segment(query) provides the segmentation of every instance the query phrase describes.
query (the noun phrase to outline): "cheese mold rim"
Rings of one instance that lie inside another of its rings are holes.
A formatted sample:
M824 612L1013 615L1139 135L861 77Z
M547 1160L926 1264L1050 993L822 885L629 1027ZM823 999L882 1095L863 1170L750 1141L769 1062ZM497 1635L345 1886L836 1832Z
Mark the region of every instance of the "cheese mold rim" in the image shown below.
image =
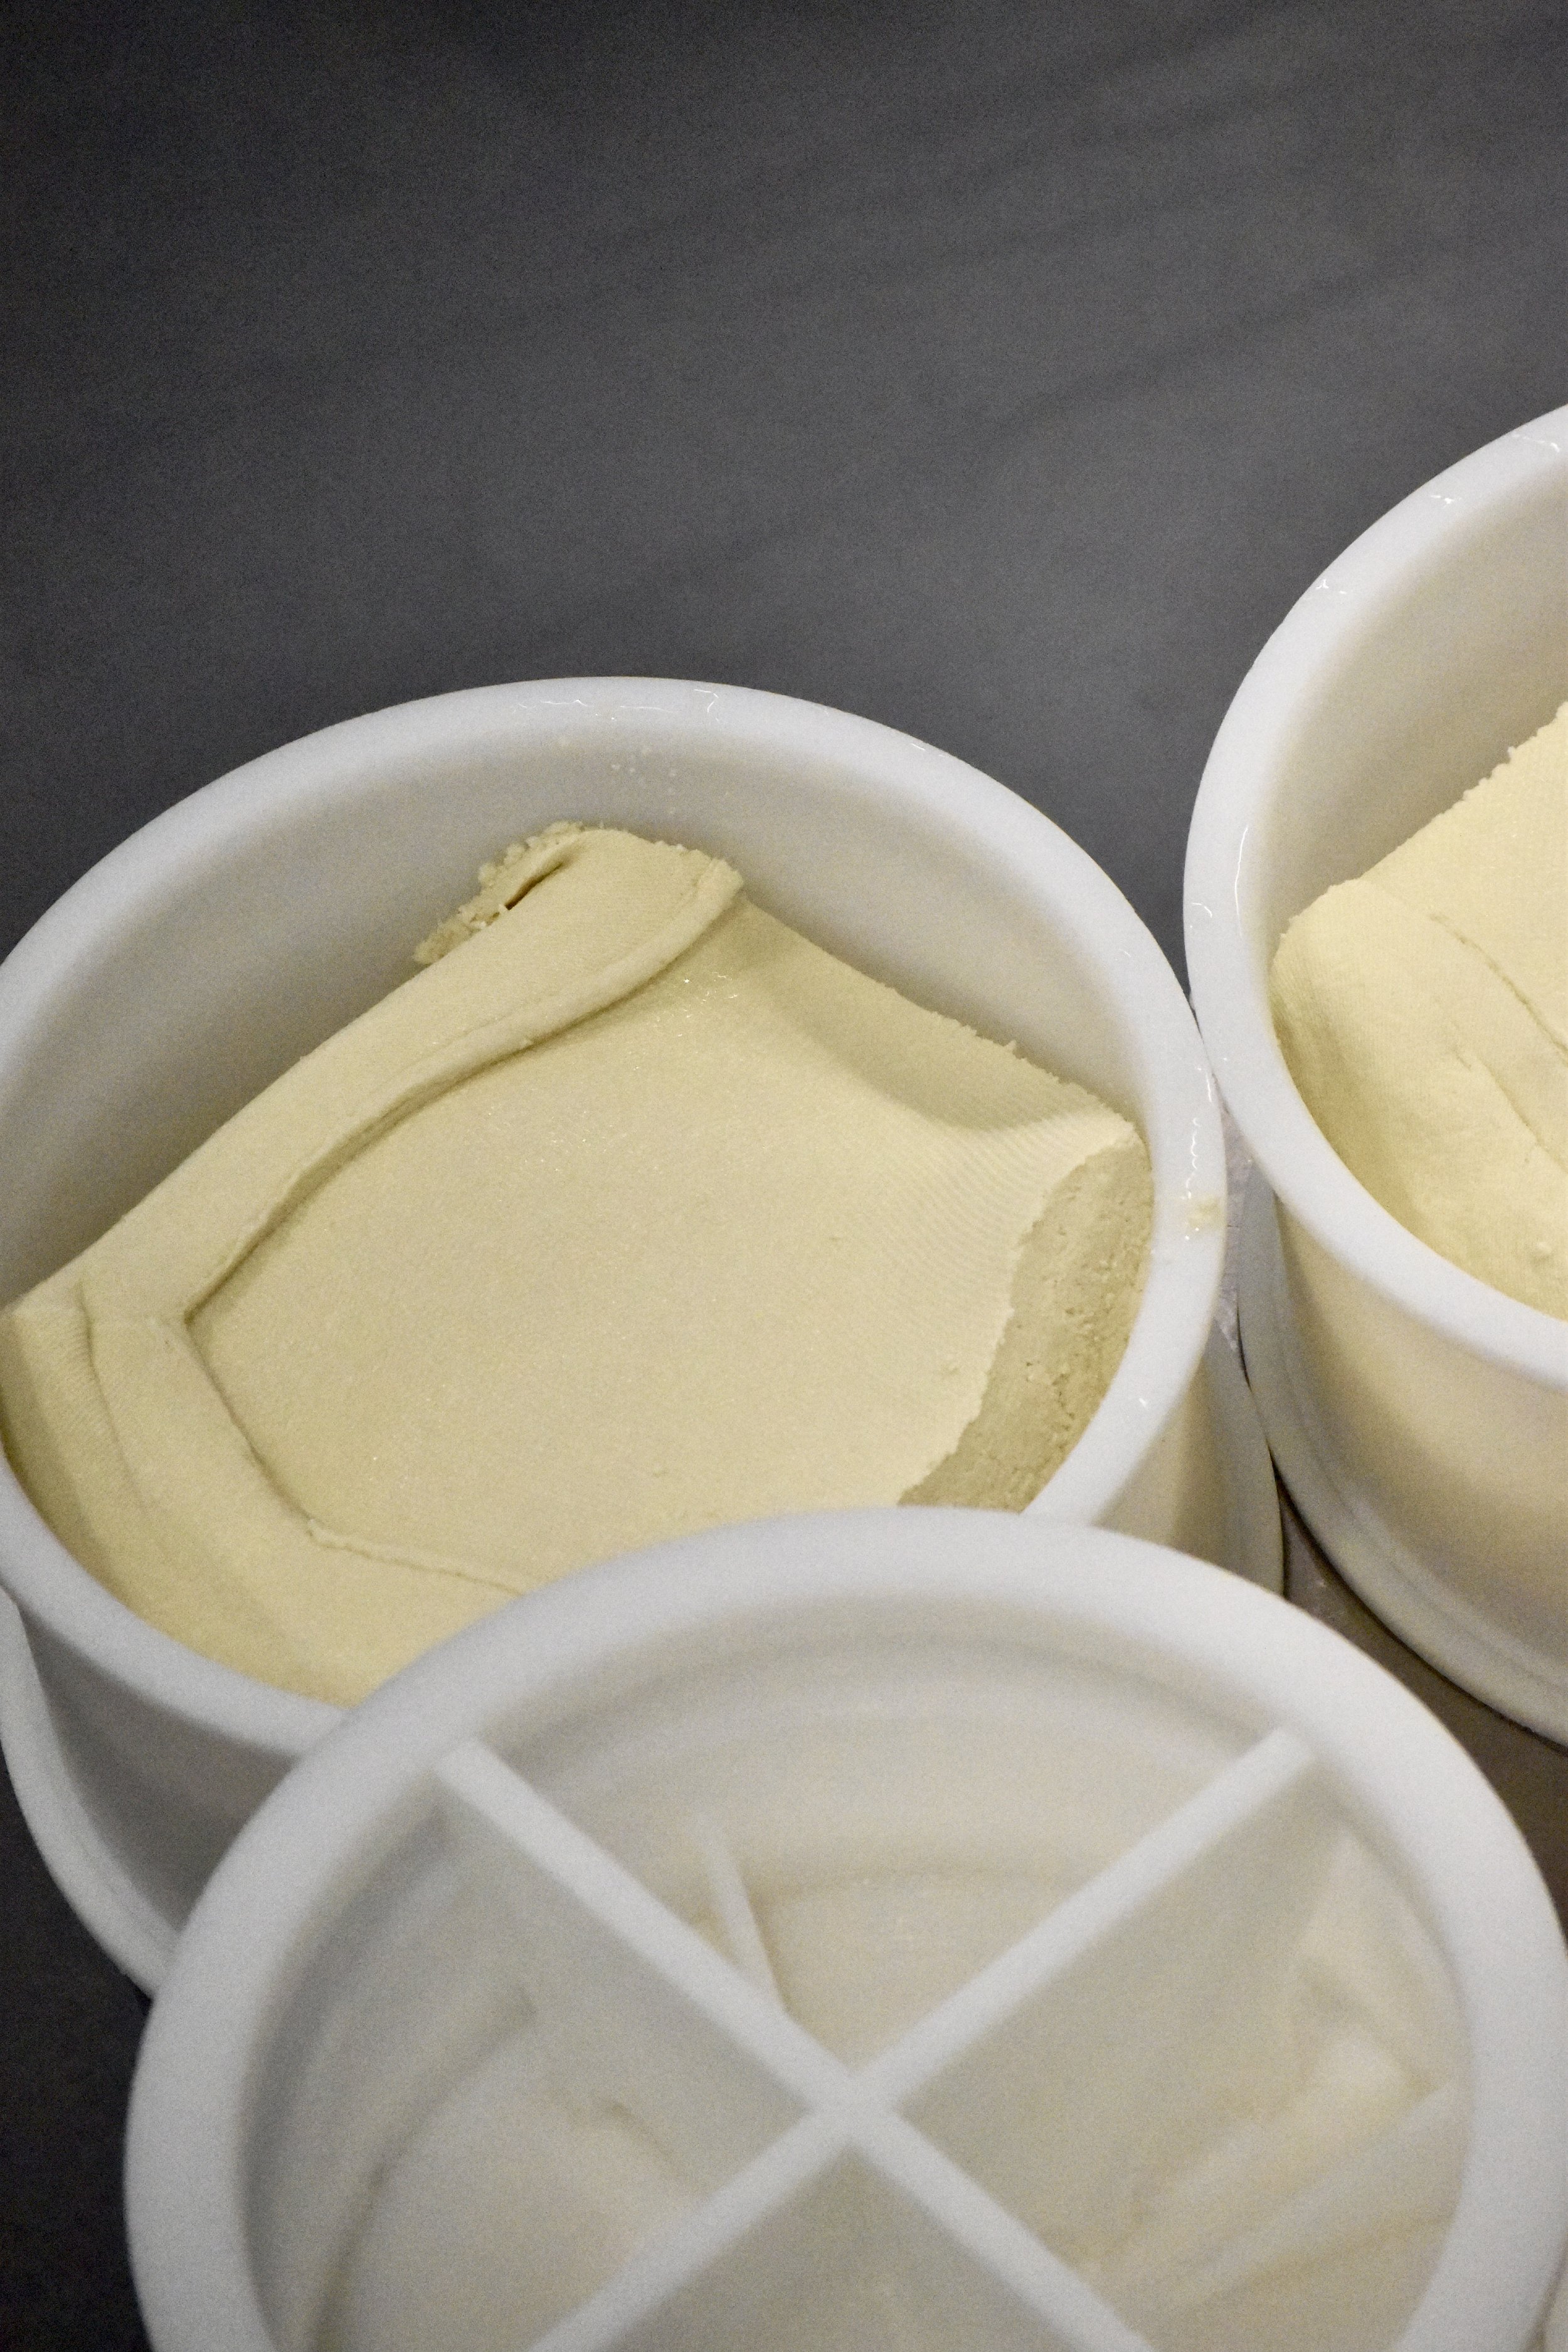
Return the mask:
M390 986L429 925L471 886L472 866L561 809L707 846L754 869L763 902L851 961L861 922L887 938L859 962L916 997L1004 1036L1017 1024L984 1018L987 988L1024 1003L1042 985L1027 949L1052 963L1045 981L1071 998L1069 1050L1054 1065L1131 1113L1149 1144L1156 1187L1152 1264L1129 1347L1099 1413L1034 1508L1051 1517L1121 1517L1135 1532L1159 1534L1173 1472L1166 1455L1208 1336L1223 1249L1224 1153L1208 1069L1174 975L1113 884L1047 817L960 761L867 720L748 689L613 678L479 688L353 719L264 756L153 820L68 891L0 968L0 1137L68 1094L59 1117L112 1118L116 1040L97 1037L90 1016L142 987L143 1053L184 1117L181 1054L189 1035L220 1035L225 1006L194 1008L197 971L273 1022L252 1070L205 1119L206 1129ZM176 1916L258 1796L335 1717L332 1710L210 1663L131 1615L58 1543L4 1465L0 1467L0 1562L87 1805L119 1839L122 1767L136 1759L136 1844L165 1840L161 1810L201 1815L139 1871ZM330 826L333 842L404 831L369 961L321 941L336 913L317 851ZM15 1296L83 1246L130 1199L92 1212L59 1186L52 1242L34 1237L41 1209L13 1228L5 1286ZM812 824L837 829L845 864L838 916L816 923L789 878L814 848ZM976 954L994 968L955 997L939 980L969 958L920 919L946 894L973 918ZM201 1139L200 1126L170 1142L124 1134L125 1183L134 1199ZM596 779L597 806L559 782L529 797L533 761ZM747 822L773 834L768 854L743 840Z

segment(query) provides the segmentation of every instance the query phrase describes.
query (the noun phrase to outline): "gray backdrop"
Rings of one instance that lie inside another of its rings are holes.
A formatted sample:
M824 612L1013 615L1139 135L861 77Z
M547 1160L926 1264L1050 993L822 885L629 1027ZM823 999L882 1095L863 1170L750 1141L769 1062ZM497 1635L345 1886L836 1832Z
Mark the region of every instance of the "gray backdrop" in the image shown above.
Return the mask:
M1258 644L1338 548L1432 472L1563 397L1561 14L1550 0L1105 0L1105 5L606 5L572 9L377 0L10 8L0 26L5 394L0 547L0 949L94 858L169 802L279 741L383 703L496 678L611 671L738 680L837 704L931 738L1036 800L1105 865L1178 962L1182 844L1208 740ZM0 1820L0 2342L11 2352L140 2346L118 2215L119 2128L142 2007L45 1879L6 1796ZM1544 1853L1562 1811L1511 1736L1427 1676L1423 1683L1504 1783ZM1294 1589L1378 1648L1378 1638L1296 1538Z

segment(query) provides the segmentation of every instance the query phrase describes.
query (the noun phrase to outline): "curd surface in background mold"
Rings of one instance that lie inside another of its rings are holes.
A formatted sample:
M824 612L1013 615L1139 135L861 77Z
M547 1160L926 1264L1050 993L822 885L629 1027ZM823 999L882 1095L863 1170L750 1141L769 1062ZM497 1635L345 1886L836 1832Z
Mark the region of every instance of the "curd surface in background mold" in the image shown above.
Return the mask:
M1360 877L1333 887L1294 919L1276 952L1270 990L1276 1028L1290 1071L1319 1127L1354 1175L1409 1230L1456 1264L1519 1301L1568 1318L1568 704L1458 803Z

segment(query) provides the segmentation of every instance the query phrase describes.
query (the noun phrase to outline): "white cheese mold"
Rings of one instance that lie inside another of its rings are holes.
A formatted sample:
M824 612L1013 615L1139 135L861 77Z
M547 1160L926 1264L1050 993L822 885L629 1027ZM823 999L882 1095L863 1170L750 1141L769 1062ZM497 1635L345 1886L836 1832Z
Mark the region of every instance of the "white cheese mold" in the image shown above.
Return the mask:
M1298 604L1258 656L1220 728L1197 799L1186 866L1186 938L1194 1002L1223 1094L1259 1171L1246 1225L1239 1301L1242 1346L1277 1461L1301 1510L1337 1566L1394 1631L1449 1676L1525 1725L1568 1743L1568 1324L1494 1290L1410 1234L1356 1181L1316 1126L1291 1079L1269 1019L1268 969L1285 926L1329 886L1361 873L1455 801L1551 717L1568 693L1568 409L1506 436L1407 499L1357 541Z
M1504 1808L1436 1719L1347 1642L1240 1580L1120 1535L984 1512L879 1510L752 1523L658 1547L531 1595L395 1676L300 1766L245 1831L199 1902L150 2021L131 2103L127 2197L134 2274L155 2352L1525 2352L1540 2327L1568 2232L1568 1958L1548 1894Z
M0 1149L7 1205L0 1237L0 1299L11 1299L70 1258L273 1077L408 974L413 947L509 843L563 816L618 825L722 854L763 905L849 961L1085 1084L1136 1121L1149 1144L1155 1186L1152 1263L1125 1357L1094 1419L1033 1507L1045 1517L1106 1521L1215 1557L1278 1585L1280 1556L1272 1490L1248 1401L1211 1328L1224 1241L1225 1160L1212 1080L1187 1005L1155 943L1104 874L1044 815L955 759L868 721L783 698L731 688L644 680L572 680L476 689L357 719L268 755L179 804L112 853L47 914L0 970ZM216 1665L132 1615L69 1556L0 1465L0 1725L21 1802L52 1870L82 1916L133 1977L154 1985L199 1885L255 1804L336 1717L334 1710Z

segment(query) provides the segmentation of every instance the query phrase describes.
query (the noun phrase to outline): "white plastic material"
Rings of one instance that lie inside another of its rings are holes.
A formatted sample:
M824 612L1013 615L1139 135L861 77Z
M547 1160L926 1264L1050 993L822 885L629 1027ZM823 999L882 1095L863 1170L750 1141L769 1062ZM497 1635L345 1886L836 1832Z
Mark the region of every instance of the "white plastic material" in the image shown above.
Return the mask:
M653 681L584 680L478 689L358 719L266 756L174 808L116 850L51 909L0 971L0 1154L8 1192L0 1237L0 1299L15 1297L85 1244L271 1077L409 973L412 944L471 889L477 866L516 837L563 815L612 823L721 852L737 865L762 904L854 962L1091 1087L1138 1121L1152 1149L1156 1194L1153 1265L1125 1358L1093 1423L1034 1507L1048 1517L1106 1520L1278 1578L1278 1534L1248 1456L1247 1420L1219 1368L1217 1449L1200 1365L1217 1291L1224 1235L1224 1160L1211 1081L1185 1002L1154 942L1103 874L1044 816L957 760L867 721L763 693ZM0 1461L0 1574L21 1614L0 1624L5 1752L30 1825L68 1898L132 1976L155 1984L195 1894L255 1803L336 1718L328 1706L276 1691L198 1657L125 1612L58 1543Z
M1194 811L1186 870L1186 938L1194 1005L1228 1107L1279 1206L1278 1236L1257 1236L1242 1277L1241 1331L1269 1437L1301 1508L1337 1564L1383 1618L1443 1671L1526 1725L1568 1742L1568 1324L1500 1294L1426 1247L1370 1197L1334 1154L1296 1092L1269 1022L1268 976L1275 949L1289 920L1331 884L1360 873L1451 803L1549 718L1568 694L1568 409L1485 448L1394 509L1331 567L1273 635L1237 694L1215 744Z
M428 1655L372 1698L302 1765L246 1831L199 1903L152 2017L132 2096L127 2163L132 2257L155 2352L1524 2352L1541 2324L1568 2234L1568 1960L1547 1893L1505 1811L1457 1745L1409 1695L1340 1638L1237 1580L1116 1535L983 1513L879 1510L721 1529L565 1580Z

